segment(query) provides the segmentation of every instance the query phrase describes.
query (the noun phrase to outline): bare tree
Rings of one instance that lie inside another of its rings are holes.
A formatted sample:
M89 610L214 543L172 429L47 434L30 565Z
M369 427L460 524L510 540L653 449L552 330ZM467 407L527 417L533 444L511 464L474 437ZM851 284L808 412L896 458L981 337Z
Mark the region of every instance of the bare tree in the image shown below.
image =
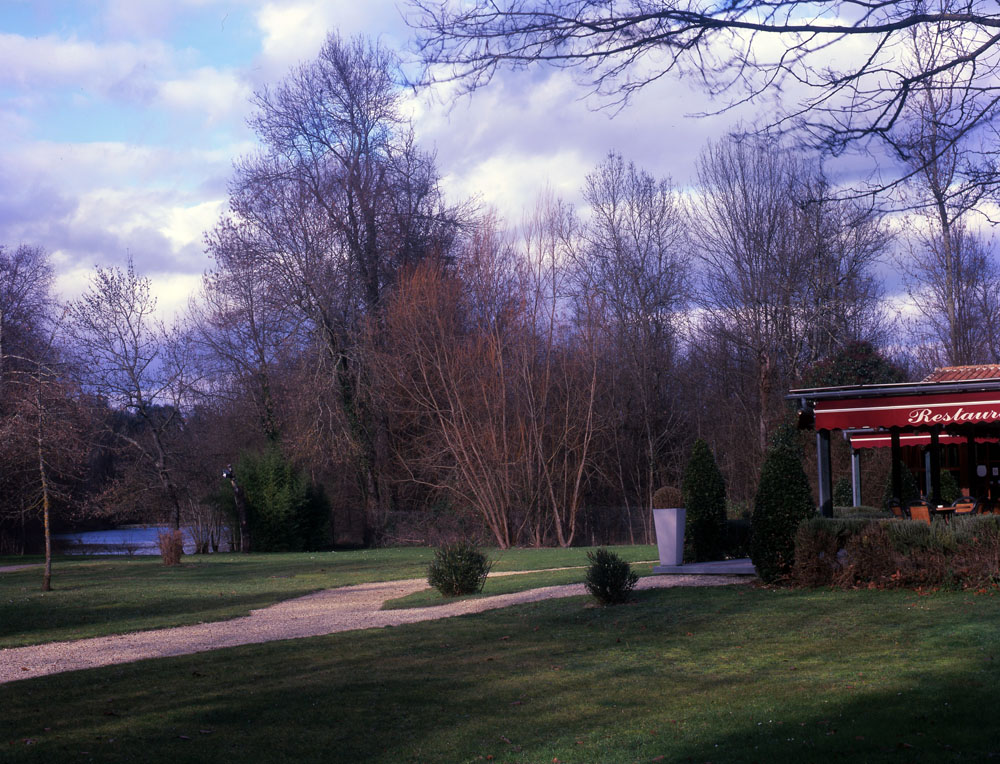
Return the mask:
M380 371L388 382L385 402L393 412L393 420L408 431L407 450L398 454L411 479L448 493L458 505L475 511L500 549L514 545L527 518L524 508L530 505L531 475L536 467L531 457L532 441L524 426L512 383L508 345L516 335L511 331L495 331L502 325L509 325L506 318L492 322L493 331L472 328L465 318L460 283L429 264L418 268L393 296L385 316L386 343L380 358Z
M852 146L860 148L870 138L892 148L906 131L903 117L924 82L946 75L965 115L958 136L979 131L992 138L996 99L1000 96L1000 13L987 0L949 0L902 2L861 2L857 0L788 0L715 3L707 0L633 0L600 4L587 0L475 0L463 3L411 0L410 24L418 30L417 47L425 66L425 80L457 80L467 91L485 84L503 67L518 69L537 63L573 68L586 86L620 104L636 91L666 76L696 77L712 95L727 97L729 106L771 95L792 93L792 100L769 121L774 126L799 128L811 143L837 154ZM900 65L911 57L909 38L915 32L952 41L935 60L915 60L915 66ZM977 183L994 190L999 176L993 171L978 178Z
M960 87L961 72L949 68L919 82L904 114L907 129L897 148L901 158L914 171L904 188L910 206L916 209L908 221L911 234L907 253L897 258L912 302L915 307L919 354L925 363L959 365L984 361L992 343L986 334L992 322L989 294L996 292L1000 274L982 238L972 229L972 213L981 212L990 188L981 179L992 177L996 169L990 145L984 145L981 137L969 130L969 122L981 120L981 115L971 111ZM911 47L916 68L934 68L963 46L963 40L956 33L932 35L918 29L911 31Z
M96 268L87 292L69 306L69 328L86 385L93 393L106 399L110 405L136 417L141 426L137 432L118 428L114 435L128 445L144 465L152 471L172 509L174 528L180 528L181 490L174 476L176 454L173 442L175 433L183 426L182 408L189 382L187 365L189 361L180 334L168 332L155 316L156 301L151 293L149 280L137 275L130 259L125 270L117 268Z
M31 358L33 349L45 344L46 326L54 307L51 292L53 273L47 254L39 247L21 245L11 250L0 245L0 414L4 405L4 382L7 365L3 359L13 360L13 356Z
M852 202L826 200L814 187L824 182L815 167L778 145L756 139L709 144L699 163L699 189L692 206L692 238L704 270L699 302L703 310L694 345L726 389L716 392L713 399L729 402L720 412L704 412L716 422L715 431L732 428L734 420L742 421L724 450L748 457L740 472L756 473L773 425L783 412L783 394L807 366L850 341L877 338L884 323L879 306L880 288L873 276L873 266L885 252L889 239L879 217Z
M524 275L524 330L513 349L512 368L519 378L519 398L524 409L522 416L530 436L537 468L534 543L542 544L544 527L551 527L560 546L571 546L576 532L578 515L584 503L585 489L596 468L594 440L602 425L597 407L599 384L599 345L592 323L580 321L574 328L568 311L571 271L570 249L575 235L575 220L568 207L550 195L543 195L522 226Z
M372 542L390 502L390 493L383 471L389 459L388 429L383 414L370 405L373 380L365 362L368 351L357 344L363 336L378 341L380 333L364 333L365 322L379 323L382 309L401 271L430 256L446 256L454 234L456 213L444 206L432 157L415 147L410 126L402 111L401 92L394 79L396 60L383 46L361 39L346 41L331 35L315 61L298 67L279 85L256 94L257 115L250 121L264 145L263 152L240 161L231 189L231 214L208 239L214 254L255 260L270 288L298 310L301 319L320 341L323 363L334 388L351 440L359 492L367 511L366 539Z
M40 514L42 519L45 558L42 591L50 591L52 574L52 518L57 505L69 504L71 488L79 481L89 451L88 436L93 429L89 409L78 387L74 385L56 358L51 343L34 358L7 357L20 363L9 379L8 415L0 420L0 450L6 470L20 469L24 478L21 497L26 511Z
M685 311L690 301L691 269L683 215L675 189L668 179L658 180L613 152L586 179L584 193L590 216L573 251L577 285L576 306L578 321L594 326L602 352L601 374L612 400L607 402L614 423L609 447L613 455L604 470L628 508L632 503L649 510L653 491L668 478L665 470L681 419L676 409L677 398L676 381Z
M915 311L912 329L916 337L915 353L924 367L981 363L995 358L996 341L990 329L996 326L994 315L996 295L1000 286L1000 271L982 236L970 229L965 219L951 220L945 229L936 213L910 217L912 234L908 253L898 258L910 299Z

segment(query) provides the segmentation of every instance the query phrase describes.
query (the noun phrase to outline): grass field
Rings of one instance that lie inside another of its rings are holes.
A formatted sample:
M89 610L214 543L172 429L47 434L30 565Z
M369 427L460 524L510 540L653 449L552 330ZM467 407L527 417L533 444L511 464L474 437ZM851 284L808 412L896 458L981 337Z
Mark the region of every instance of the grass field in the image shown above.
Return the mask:
M995 687L1000 683L1000 597L951 591L921 595L908 591L792 591L739 587L639 591L635 603L603 610L584 597L548 601L477 615L394 628L254 646L35 679L0 686L0 760L12 762L90 761L391 762L497 762L582 764L628 762L981 762L1000 756Z
M318 553L250 555L232 554L185 556L182 565L167 569L157 558L105 558L75 557L59 559L54 565L53 592L40 592L41 568L0 574L0 648L220 620L246 615L251 610L322 589L375 581L425 577L433 551L424 547ZM496 572L586 565L587 548L490 550ZM655 546L616 547L616 551L628 560L655 560ZM0 559L0 564L21 564L23 558ZM521 589L540 584L526 580L519 584ZM582 580L582 571L572 571L574 580Z

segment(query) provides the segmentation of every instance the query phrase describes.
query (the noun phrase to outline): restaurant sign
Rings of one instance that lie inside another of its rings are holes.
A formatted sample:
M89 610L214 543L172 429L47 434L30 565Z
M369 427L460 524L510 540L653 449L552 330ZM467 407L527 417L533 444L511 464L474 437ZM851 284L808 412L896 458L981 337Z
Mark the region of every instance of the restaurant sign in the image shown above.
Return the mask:
M919 395L815 401L815 428L819 430L905 427L925 429L940 426L994 422L1000 422L1000 393L993 391L976 393Z

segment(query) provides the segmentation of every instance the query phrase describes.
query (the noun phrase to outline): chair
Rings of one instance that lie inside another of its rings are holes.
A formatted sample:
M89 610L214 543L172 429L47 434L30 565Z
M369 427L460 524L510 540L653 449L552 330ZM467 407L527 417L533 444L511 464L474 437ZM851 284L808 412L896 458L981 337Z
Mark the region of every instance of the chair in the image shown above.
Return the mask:
M905 511L898 499L890 499L888 503L888 508L895 518L901 519L905 519L906 515Z
M954 515L967 515L976 514L981 511L980 504L973 497L962 496L950 505L955 509Z
M929 525L931 524L932 508L926 501L919 500L913 501L908 504L909 515L912 520L923 522Z

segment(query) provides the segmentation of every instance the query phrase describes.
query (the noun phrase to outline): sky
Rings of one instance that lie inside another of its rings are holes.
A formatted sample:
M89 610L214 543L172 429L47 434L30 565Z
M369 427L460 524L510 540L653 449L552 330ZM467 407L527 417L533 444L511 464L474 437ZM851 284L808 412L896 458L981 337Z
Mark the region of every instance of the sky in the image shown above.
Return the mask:
M225 210L233 160L255 150L255 137L247 125L253 91L283 78L292 66L315 57L328 32L375 37L404 56L413 37L395 0L1 0L0 5L0 245L39 244L52 255L60 297L71 298L81 293L94 266L122 266L131 257L138 272L150 277L164 316L184 306L212 264L204 250L203 235ZM422 92L411 101L418 143L436 153L445 191L456 202L472 196L516 221L546 188L570 202L578 202L583 180L610 151L616 151L658 177L671 176L681 187L691 181L696 158L708 138L721 137L751 112L702 120L688 115L714 106L682 80L665 78L644 89L623 111L599 110L565 71L535 69L503 75L471 96L450 102L441 92Z

